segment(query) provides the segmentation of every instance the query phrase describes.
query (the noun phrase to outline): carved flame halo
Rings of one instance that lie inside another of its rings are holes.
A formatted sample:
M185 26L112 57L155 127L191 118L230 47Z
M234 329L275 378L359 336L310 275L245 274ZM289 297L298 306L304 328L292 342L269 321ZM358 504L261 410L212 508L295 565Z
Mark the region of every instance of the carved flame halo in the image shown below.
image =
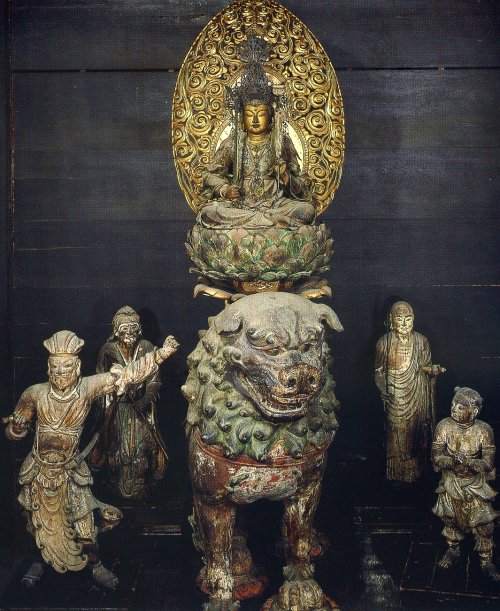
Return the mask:
M270 58L263 66L272 86L285 92L287 102L284 120L287 131L301 158L302 171L310 177L313 187L313 198L319 214L328 207L339 185L342 171L345 138L343 105L339 85L332 65L322 46L307 27L292 13L273 0L235 0L212 19L198 36L182 64L174 93L172 117L172 135L174 159L179 183L190 207L197 212L205 202L201 193L202 171L207 167L221 140L229 134L232 124L232 118L226 104L225 87L236 87L245 68L239 57L239 46L252 34L262 37L270 46Z

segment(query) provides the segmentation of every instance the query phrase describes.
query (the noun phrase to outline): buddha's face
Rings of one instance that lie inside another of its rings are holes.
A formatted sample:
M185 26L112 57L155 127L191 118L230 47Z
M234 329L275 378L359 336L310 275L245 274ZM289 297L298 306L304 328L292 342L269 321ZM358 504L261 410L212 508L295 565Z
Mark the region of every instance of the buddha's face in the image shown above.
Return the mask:
M407 308L402 307L397 309L393 312L391 312L391 325L393 330L399 335L404 336L408 336L411 332L413 328L414 318L413 312Z
M270 132L271 128L271 119L269 107L265 104L256 103L258 104L248 104L243 106L243 119L245 131L251 136L261 136Z

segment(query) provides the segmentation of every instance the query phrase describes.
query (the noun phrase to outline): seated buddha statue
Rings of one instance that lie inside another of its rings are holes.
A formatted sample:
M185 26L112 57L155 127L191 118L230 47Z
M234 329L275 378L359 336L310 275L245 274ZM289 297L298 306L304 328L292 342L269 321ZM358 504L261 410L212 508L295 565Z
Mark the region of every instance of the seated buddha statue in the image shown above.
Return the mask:
M197 222L206 228L224 228L243 227L247 228L292 227L313 223L316 217L316 209L311 197L310 180L301 170L298 153L289 135L274 126L275 107L279 101L267 79L264 69L258 61L249 61L239 85L228 91L229 100L241 121L237 119L229 136L222 141L211 162L203 172L202 192L206 202L198 213Z

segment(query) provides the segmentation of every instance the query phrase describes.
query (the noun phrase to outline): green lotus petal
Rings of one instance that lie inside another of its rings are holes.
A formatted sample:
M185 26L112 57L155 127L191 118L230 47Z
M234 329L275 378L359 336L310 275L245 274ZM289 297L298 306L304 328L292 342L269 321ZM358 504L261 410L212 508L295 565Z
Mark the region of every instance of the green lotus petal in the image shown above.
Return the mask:
M279 279L277 273L275 272L264 272L260 277L260 279L267 281L274 281L278 279Z
M328 265L326 266L321 267L314 271L317 273L320 274L328 272L330 270L330 266Z
M318 274L327 270L333 242L325 224L305 226L297 228L271 228L264 230L254 230L241 228L218 230L197 226L189 233L186 249L197 269L209 277L241 280L268 279L292 280L310 276L313 272Z
M204 261L203 261L199 259L194 257L193 256L192 261L198 268L203 269L207 267L207 266Z
M210 278L220 280L224 279L227 277L226 274L222 273L212 270L207 270L209 271L205 272Z

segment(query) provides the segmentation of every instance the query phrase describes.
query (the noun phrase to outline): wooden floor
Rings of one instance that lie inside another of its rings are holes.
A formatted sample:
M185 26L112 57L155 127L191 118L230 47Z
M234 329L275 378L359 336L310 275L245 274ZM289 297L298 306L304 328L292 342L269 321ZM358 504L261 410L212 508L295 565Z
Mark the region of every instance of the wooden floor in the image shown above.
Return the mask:
M399 609L424 610L445 609L451 611L456 609L473 610L500 608L500 586L487 581L481 573L477 555L474 551L472 537L464 542L460 561L448 570L440 570L437 563L446 548L439 523L430 520L426 512L414 507L356 508L355 517L357 536L361 551L360 560L363 588L361 599L349 608L353 610L380 610Z
M472 611L500 608L500 588L489 583L482 577L471 541L466 541L460 561L448 571L441 571L435 566L444 546L436 524L429 523L425 513L413 507L356 507L350 528L343 528L331 533L332 547L325 556L316 562L316 577L326 593L338 603L343 611L442 610L450 611L460 609ZM103 561L120 577L120 585L114 593L96 589L86 571L74 574L60 575L49 569L40 584L33 590L26 590L19 581L31 562L28 556L21 557L10 563L4 558L0 587L3 591L0 601L0 608L6 611L79 611L83 610L136 611L192 611L201 609L204 598L195 588L194 580L200 565L199 555L193 550L188 525L182 522L161 528L154 525L150 513L144 528L140 510L130 511L127 530L121 528L103 536L101 541ZM278 590L281 580L281 561L271 537L254 538L254 554L270 578L269 588L261 598L242 603L241 611L257 611L270 594ZM268 512L269 503L262 512Z

